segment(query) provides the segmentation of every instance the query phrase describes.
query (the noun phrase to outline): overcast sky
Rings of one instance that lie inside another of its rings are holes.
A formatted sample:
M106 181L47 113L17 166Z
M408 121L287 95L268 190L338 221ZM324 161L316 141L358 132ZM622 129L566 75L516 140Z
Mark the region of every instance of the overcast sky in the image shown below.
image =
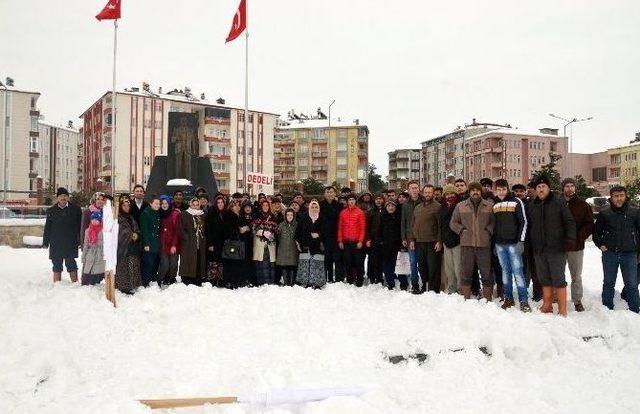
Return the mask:
M336 99L332 114L350 119L358 118L370 128L370 160L387 173L387 152L397 147L418 147L420 142L448 131L474 118L486 122L508 123L528 130L562 125L547 115L551 112L567 117L594 116L594 120L573 127L575 152L592 152L629 142L640 129L640 0L437 1L421 0L248 0L250 36L250 107L283 114L292 108L308 114ZM94 19L107 0L0 0L0 77L12 76L17 86L42 92L39 107L49 121L58 122L74 119L111 86L112 23ZM190 86L195 93L205 92L210 97L224 96L231 105L244 105L244 38L224 45L239 0L124 0L119 32L118 88L140 85L142 81L169 89Z

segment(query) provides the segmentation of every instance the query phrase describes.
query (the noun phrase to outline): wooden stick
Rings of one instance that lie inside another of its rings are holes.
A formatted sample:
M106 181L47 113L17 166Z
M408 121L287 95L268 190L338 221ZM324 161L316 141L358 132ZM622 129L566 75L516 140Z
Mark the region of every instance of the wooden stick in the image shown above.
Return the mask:
M153 409L168 408L190 407L195 406L201 406L207 404L231 404L239 402L237 397L205 397L203 398L195 398L173 399L163 399L139 400L139 402Z
M105 275L105 296L116 308L115 281L115 272L107 272ZM120 197L115 195L113 202L113 216L116 227L118 224L118 218ZM114 240L117 247L118 240Z

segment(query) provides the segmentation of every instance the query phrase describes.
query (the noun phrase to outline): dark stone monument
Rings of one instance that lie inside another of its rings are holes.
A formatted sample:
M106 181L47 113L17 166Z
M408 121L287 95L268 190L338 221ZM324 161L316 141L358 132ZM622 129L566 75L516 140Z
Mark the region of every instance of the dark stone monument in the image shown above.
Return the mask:
M204 188L209 196L213 197L218 191L216 183L210 162L206 157L199 157L198 123L199 113L170 112L168 127L168 156L155 156L153 165L147 186L146 197L149 198L154 195L163 194L171 194L177 190L183 190L186 201L195 194L195 190L200 187ZM192 184L183 183L168 185L169 180L186 179Z

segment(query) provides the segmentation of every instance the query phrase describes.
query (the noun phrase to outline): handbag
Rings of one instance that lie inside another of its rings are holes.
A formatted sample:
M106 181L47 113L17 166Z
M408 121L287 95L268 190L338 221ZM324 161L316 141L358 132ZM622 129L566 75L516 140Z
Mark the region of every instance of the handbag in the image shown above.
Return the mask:
M223 259L232 260L245 260L245 245L243 241L237 240L225 240L222 251L221 255Z
M395 273L398 275L407 275L411 274L411 269L410 264L409 253L405 251L399 251L397 257L395 269Z

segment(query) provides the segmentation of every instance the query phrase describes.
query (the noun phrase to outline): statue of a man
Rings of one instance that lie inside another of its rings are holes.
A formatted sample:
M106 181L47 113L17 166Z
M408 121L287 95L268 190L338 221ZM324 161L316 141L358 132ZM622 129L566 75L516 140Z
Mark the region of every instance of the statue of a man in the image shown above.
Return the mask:
M192 136L192 131L189 126L185 117L181 118L178 126L174 130L171 138L171 142L174 146L174 151L176 171L176 178L191 178L191 158L194 152L194 143L195 137Z

